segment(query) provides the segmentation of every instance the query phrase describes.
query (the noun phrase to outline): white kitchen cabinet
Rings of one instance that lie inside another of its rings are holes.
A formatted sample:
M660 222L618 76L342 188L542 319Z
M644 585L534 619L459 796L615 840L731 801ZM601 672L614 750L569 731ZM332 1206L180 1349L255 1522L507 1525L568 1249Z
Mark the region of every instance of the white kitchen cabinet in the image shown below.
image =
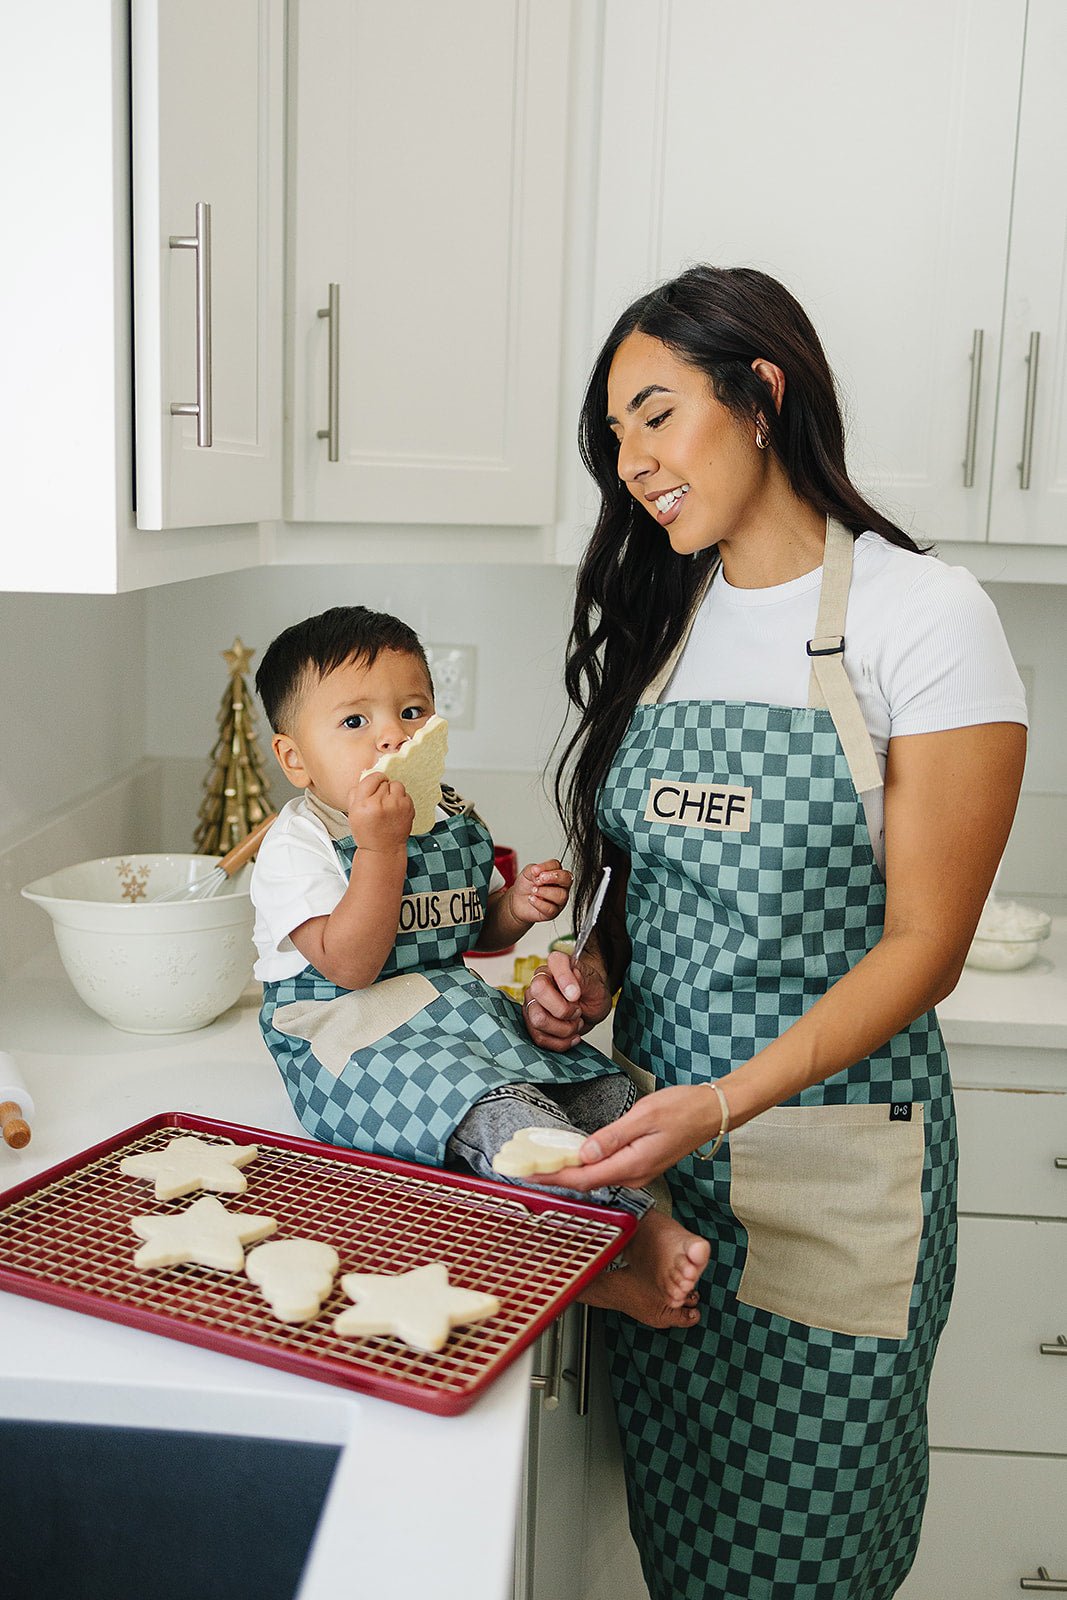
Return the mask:
M290 13L290 355L291 485L287 515L298 522L536 525L554 521L570 0L468 0L442 7L411 0L301 0Z
M785 282L812 317L839 383L847 423L849 463L857 479L906 526L939 539L981 540L986 537L994 414L993 394L1008 247L1013 158L1026 9L1025 0L907 0L891 7L857 7L848 0L738 7L723 0L613 0L606 10L596 262L596 320L604 332L632 296L695 262L759 267ZM982 334L981 382L970 410L975 334ZM973 432L971 484L965 487L963 461Z
M278 0L133 0L131 11L137 522L142 530L254 521L281 517L282 484L284 3Z
M629 1529L621 1455L607 1375L606 1359L596 1314L575 1303L540 1340L535 1355L535 1373L517 1534L513 1600L648 1600L637 1554Z
M16 9L5 22L0 108L0 135L6 154L0 190L9 236L0 258L0 299L5 306L4 381L0 388L0 436L4 440L3 541L0 551L0 588L16 591L109 593L240 568L259 561L260 533L255 522L222 526L233 510L220 505L215 526L149 534L138 531L134 515L130 65L130 13L126 0L42 0ZM191 215L162 223L180 235L192 230ZM229 342L216 307L216 337L222 352ZM184 112L192 128L200 100L194 93ZM154 359L139 349L139 361Z
M615 0L606 8L595 278L596 320L604 332L633 295L696 261L759 267L782 279L811 314L838 379L847 420L849 464L858 482L904 526L935 540L1067 545L1067 131L1062 86L1067 69L1067 13L1059 0L910 0L889 8L857 7L844 0L738 8L720 0Z
M1018 1593L1025 1578L1040 1586L1039 1568L1067 1587L1067 1263L1067 1089L1048 1087L1044 1062L1033 1069L1030 1087L1018 1083L1013 1068L1003 1072L1004 1088L989 1082L998 1075L990 1052L960 1046L951 1051L960 1139L960 1223L957 1279L951 1314L935 1360L930 1389L931 1490L915 1567L900 1592L901 1600L944 1600L947 1595L974 1594L992 1600Z
M1060 0L1029 0L1014 188L1002 351L1000 363L990 539L1012 543L1067 545L1067 185L1067 122L1063 87L1067 74L1067 10Z

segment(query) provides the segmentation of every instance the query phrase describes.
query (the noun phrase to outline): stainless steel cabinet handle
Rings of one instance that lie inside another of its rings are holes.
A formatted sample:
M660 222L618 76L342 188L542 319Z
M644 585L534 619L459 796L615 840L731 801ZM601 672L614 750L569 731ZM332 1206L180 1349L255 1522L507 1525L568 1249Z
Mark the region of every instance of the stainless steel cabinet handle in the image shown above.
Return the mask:
M1063 1170L1067 1170L1067 1157L1056 1157L1054 1160L1054 1165L1056 1169Z
M1030 1591L1053 1592L1067 1593L1067 1578L1051 1578L1047 1569L1039 1565L1036 1578L1023 1577L1020 1581L1020 1589Z
M328 341L328 427L317 431L317 438L328 440L328 461L339 462L339 370L340 358L339 335L340 313L339 309L340 289L338 284L330 282L328 292L328 306L318 310L317 315L319 319L328 319L329 326Z
M1020 474L1020 488L1027 491L1030 487L1031 467L1032 457L1040 332L1031 331L1028 354L1026 358L1028 370L1024 416L1024 423L1022 449L1022 458L1018 465Z
M976 459L976 448L984 330L976 328L973 332L971 358L971 372L963 477L964 487L968 488L974 485Z
M548 1372L531 1376L531 1389L542 1390L542 1402L544 1410L555 1410L558 1406L563 1373L564 1342L563 1335L563 1317L559 1316L551 1325L548 1331Z
M197 447L210 449L212 442L211 262L211 207L209 203L197 202L195 206L195 236L169 236L170 249L191 249L195 251L196 332L196 400L191 403L171 402L170 413L178 416L188 415L197 417Z
M1058 1355L1067 1356L1067 1335L1060 1334L1055 1341L1042 1343L1039 1347L1040 1353L1044 1355Z
M567 1369L563 1373L564 1379L576 1385L575 1404L576 1414L581 1417L587 1416L589 1407L590 1367L591 1363L591 1329L590 1324L591 1308L586 1304L582 1304L577 1307L579 1319L577 1370Z

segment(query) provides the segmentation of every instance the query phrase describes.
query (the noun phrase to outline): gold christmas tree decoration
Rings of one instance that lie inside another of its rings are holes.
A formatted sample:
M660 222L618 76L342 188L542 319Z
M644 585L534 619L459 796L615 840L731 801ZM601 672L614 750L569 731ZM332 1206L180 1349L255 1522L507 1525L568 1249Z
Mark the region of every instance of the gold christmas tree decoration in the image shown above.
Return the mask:
M229 679L218 713L219 736L211 753L211 767L203 783L205 793L198 812L199 822L193 839L196 852L208 855L223 855L240 842L270 813L269 782L254 730L257 716L244 676L256 651L245 646L238 636L231 649L220 652L229 668Z

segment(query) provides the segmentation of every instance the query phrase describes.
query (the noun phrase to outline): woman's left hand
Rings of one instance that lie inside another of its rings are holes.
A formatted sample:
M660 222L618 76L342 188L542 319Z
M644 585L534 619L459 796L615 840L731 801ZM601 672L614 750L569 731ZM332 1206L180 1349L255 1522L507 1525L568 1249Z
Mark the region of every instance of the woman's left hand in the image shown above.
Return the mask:
M638 1100L621 1118L593 1133L582 1148L584 1164L549 1174L539 1174L537 1182L586 1191L606 1186L642 1187L717 1135L721 1115L718 1098L710 1084L662 1088Z

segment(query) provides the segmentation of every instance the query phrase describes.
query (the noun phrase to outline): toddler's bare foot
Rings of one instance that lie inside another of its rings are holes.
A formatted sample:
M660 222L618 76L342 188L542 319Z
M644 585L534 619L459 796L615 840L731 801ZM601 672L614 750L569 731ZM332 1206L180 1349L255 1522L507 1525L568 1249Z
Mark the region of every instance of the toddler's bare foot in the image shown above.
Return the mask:
M696 1284L710 1257L710 1243L653 1210L645 1214L627 1248L627 1266L600 1274L580 1297L586 1303L622 1312L647 1325L659 1328L692 1326L698 1319Z

